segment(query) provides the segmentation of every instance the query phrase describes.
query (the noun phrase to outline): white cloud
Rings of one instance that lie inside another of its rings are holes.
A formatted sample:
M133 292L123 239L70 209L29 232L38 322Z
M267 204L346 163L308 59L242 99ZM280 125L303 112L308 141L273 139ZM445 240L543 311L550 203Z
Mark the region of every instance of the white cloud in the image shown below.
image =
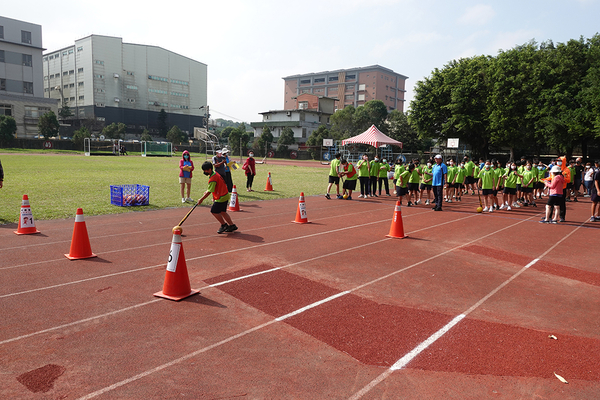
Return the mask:
M496 13L492 6L483 4L479 4L472 7L467 8L466 12L460 17L458 21L462 24L477 25L482 25L486 24L492 20Z
M501 50L507 50L517 46L523 45L533 39L536 39L536 36L540 36L539 32L532 30L518 30L511 32L499 32L496 36L495 40L490 45L488 54L495 55Z

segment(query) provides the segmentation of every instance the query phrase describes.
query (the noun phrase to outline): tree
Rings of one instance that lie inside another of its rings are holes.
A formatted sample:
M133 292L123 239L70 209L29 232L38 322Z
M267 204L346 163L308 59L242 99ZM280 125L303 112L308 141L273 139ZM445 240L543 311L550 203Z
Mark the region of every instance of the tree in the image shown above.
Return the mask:
M424 150L422 145L423 141L419 137L417 131L411 126L407 115L397 110L394 110L389 113L387 122L388 128L388 136L403 143L403 149L410 151L412 153L420 150Z
M91 134L89 130L84 126L83 125L80 129L75 131L71 140L78 146L79 146L83 143L85 138L90 138Z
M331 117L331 133L333 137L337 140L344 139L354 136L360 133L356 127L354 119L354 115L356 111L355 107L350 105L340 110L337 110Z
M148 130L146 129L144 129L140 137L140 141L145 141L149 142L153 141L153 139L151 135L150 135Z
M247 147L248 143L249 143L250 137L247 132L243 131L239 128L235 128L230 131L228 138L228 142L230 147L232 151L232 155L237 153L241 155L240 151Z
M375 125L382 133L387 134L387 127L384 122L386 121L388 114L387 108L382 100L372 100L365 103L364 106L359 106L355 111L353 119L357 133L363 132L373 125Z
M14 136L17 130L16 120L11 116L0 115L0 147L11 144L14 139Z
M266 152L269 150L274 139L269 127L265 125L260 136L261 137L256 138L253 144L254 149L258 154L262 156L266 156Z
M282 131L280 136L277 142L277 149L276 149L278 153L286 153L288 149L288 146L294 144L295 142L294 134L293 130L289 127L285 127Z
M45 139L57 136L59 132L59 128L60 126L56 114L52 111L50 111L39 117L38 128L39 133L43 135Z
M59 115L61 120L64 120L69 118L73 116L73 115L72 111L68 105L68 101L64 98L62 102L61 108L59 111Z
M111 124L103 128L102 133L106 138L113 139L123 139L126 131L126 125L123 123L111 123Z
M324 125L320 125L309 137L306 142L306 145L309 146L309 153L313 159L320 157L320 150L323 143L323 139L331 139L332 135L329 129Z
M160 136L161 137L166 137L166 136L168 132L168 127L167 122L168 116L165 110L161 109L157 117L157 125Z
M169 131L166 136L167 140L172 143L176 145L178 145L182 143L187 141L187 135L176 125L174 125Z

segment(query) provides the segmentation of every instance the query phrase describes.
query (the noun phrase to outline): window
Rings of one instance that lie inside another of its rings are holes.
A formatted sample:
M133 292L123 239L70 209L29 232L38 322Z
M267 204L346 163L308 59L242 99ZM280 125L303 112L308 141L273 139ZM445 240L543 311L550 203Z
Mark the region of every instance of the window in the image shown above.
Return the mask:
M95 60L95 62L94 60L95 64L102 65L104 65L104 61L100 60Z
M83 51L83 47L77 47L77 52Z
M78 87L83 87L84 86L84 82L82 81L80 82L78 82Z
M62 54L63 56L67 56L68 52L67 54L67 51L63 51Z
M71 101L75 101L75 97L70 97L69 100Z
M153 80L168 82L169 80L167 78L161 77L150 75L148 75L148 79Z
M5 52L4 50L0 50L0 62L5 62Z
M328 78L328 82L336 82L338 81L338 77L336 76L334 77L330 77Z
M21 38L22 43L31 44L32 42L31 36L31 32L22 30L21 32L22 36L22 40Z
M84 96L82 95L83 96L79 96L79 100L84 100Z
M0 115L12 116L12 106L9 104L0 104Z
M74 50L73 49L69 49L68 52L68 54L73 54L74 52Z
M356 79L356 75L354 74L350 75L348 75L346 76L346 80L354 80Z
M2 26L0 26L0 39L3 39L4 37L4 27Z
M25 66L31 67L32 65L32 55L24 54L22 54L22 65Z
M78 68L78 73L83 73L84 69L82 68Z
M138 90L138 87L134 85L126 85L126 88L129 89L134 90Z
M99 74L95 74L94 76L95 78L104 79L104 75Z
M311 83L310 79L303 79L305 80L300 80L300 84L309 84Z
M48 80L49 77L48 76L44 76L44 80Z
M74 83L70 83L69 86L69 88L74 88Z
M46 56L47 57L43 57L43 61L48 61L48 57Z
M64 71L63 74L63 76L67 76L68 75L68 71Z
M52 56L49 56L49 60L50 60L54 59L54 55L50 55Z
M2 78L0 78L0 91L6 91L6 79Z
M74 74L74 70L69 70L69 75L70 75Z
M33 94L33 82L23 82L23 93L28 94Z
M67 89L68 88L68 84L64 84L66 85L63 85L63 89Z
M127 75L133 76L134 74L135 73L131 71L127 71Z
M175 80L176 79L171 79L171 83L174 83L187 86L189 85L189 83L185 81Z
M28 106L24 106L25 116L25 117L34 118L38 118L43 115L47 112L50 111L50 108L46 107Z
M317 83L323 83L325 82L325 78L315 78L314 81L315 85Z
M98 89L94 90L99 93L105 93L105 89L96 88Z

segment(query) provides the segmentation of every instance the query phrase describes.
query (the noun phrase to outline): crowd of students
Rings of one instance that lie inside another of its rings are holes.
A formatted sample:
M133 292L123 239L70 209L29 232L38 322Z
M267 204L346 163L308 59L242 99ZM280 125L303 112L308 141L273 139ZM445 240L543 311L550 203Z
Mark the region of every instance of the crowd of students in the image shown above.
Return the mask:
M386 159L380 160L377 156L371 161L365 153L354 167L338 153L330 164L329 181L326 198L331 199L330 190L336 184L338 199L352 200L352 192L356 190L357 180L360 184L360 194L358 198L380 197L384 188L386 196L390 196L389 180L393 180L393 191L401 203L406 198L406 206L431 205L433 210L441 211L443 203L461 202L463 195L480 193L483 203L483 212L489 213L499 210L511 211L516 208L527 207L537 207L542 198L547 197L546 216L540 222L558 223L566 221L566 202L577 202L580 196L591 197L592 205L590 221L600 221L599 193L600 189L600 167L599 162L583 164L580 158L567 161L566 157L559 157L546 164L539 160L529 160L523 157L519 160L503 164L496 159L480 160L478 165L467 156L458 162L449 157L444 164L442 155L437 155L423 164L417 158L405 164L399 157L392 166ZM580 192L583 182L585 193ZM340 178L343 182L340 194Z

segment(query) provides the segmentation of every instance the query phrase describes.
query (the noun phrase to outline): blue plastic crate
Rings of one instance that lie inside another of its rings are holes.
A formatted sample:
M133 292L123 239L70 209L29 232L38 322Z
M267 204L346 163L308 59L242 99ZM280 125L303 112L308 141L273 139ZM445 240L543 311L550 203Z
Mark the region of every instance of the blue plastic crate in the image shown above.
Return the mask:
M141 206L149 204L149 194L150 186L136 184L132 185L110 185L111 193L111 204L123 207L132 206Z

